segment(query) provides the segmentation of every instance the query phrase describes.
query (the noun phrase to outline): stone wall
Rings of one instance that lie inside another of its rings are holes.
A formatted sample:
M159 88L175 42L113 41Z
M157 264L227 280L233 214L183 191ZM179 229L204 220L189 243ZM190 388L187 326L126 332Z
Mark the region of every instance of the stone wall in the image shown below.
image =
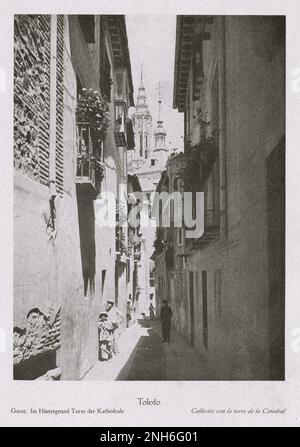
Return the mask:
M51 16L16 16L17 25L22 21L22 29L16 32L16 58L22 62L16 65L15 126L14 226L14 310L16 379L34 379L59 366L62 380L74 380L82 378L98 359L98 342L97 321L99 313L106 300L115 298L115 229L97 225L97 202L81 197L75 183L77 153L76 120L77 89L78 85L100 91L100 70L99 63L100 45L99 39L93 44L86 43L76 15L68 16L57 16L56 99L50 103L49 91L51 83L49 66L44 59L49 57ZM104 147L104 178L102 182L102 192L108 191L117 194L117 186L123 175L118 151L115 144L114 128L110 125ZM53 189L49 184L49 109L56 111L55 148L55 174L57 194L54 199ZM126 268L122 280L121 309L126 309ZM106 34L105 40L112 69L113 63L110 44ZM59 339L57 321L53 319L53 315L60 309L60 319ZM95 16L96 34L99 38L100 17ZM41 94L42 102L36 98L34 87ZM113 101L110 105L110 114L114 118L114 106ZM37 62L40 57L43 62L43 74ZM32 325L32 312L35 308L36 323ZM88 288L85 283L86 272L88 277Z
M61 321L60 308L57 312L47 316L42 313L38 308L30 310L27 316L27 323L24 328L14 327L14 363L15 365L29 358L29 357L37 355L48 350L52 350L55 351L61 347L61 336L60 325Z
M63 81L63 89L56 89L60 99L63 90L63 117L59 109L57 115L57 124L56 169L58 192L54 202L50 202L51 192L47 185L35 178L16 165L14 184L14 321L16 347L15 351L16 371L15 378L19 379L26 378L33 379L60 365L62 371L62 379L80 379L97 359L97 333L96 329L97 309L93 300L87 299L84 295L84 285L81 260L76 186L74 181L76 164L76 122L75 118L76 102L76 75L70 55L69 19L65 16L62 23L62 18L58 17L58 25L63 33L63 56L61 51L62 43L58 44L60 48L59 57L63 57L63 77L61 68L57 69L57 88ZM38 309L38 324L30 326L30 337L27 316L32 309ZM53 325L53 316L60 308L60 336L53 332L59 329ZM49 231L49 224L55 222L55 231ZM63 156L59 156L62 146L64 149ZM49 115L42 120L48 123ZM57 103L59 108L61 99Z
M16 15L14 25L14 152L14 167L42 184L47 184L49 173L49 118L50 96L50 15L38 16Z

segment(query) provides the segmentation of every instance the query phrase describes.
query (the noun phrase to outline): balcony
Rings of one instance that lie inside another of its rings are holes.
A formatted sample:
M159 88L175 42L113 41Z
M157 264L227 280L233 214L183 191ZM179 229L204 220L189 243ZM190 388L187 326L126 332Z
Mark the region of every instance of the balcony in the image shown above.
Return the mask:
M174 251L173 244L168 243L166 247L165 253L165 257L166 267L167 271L173 271L174 269Z
M196 250L210 243L219 239L220 233L220 210L205 210L204 221L205 219L204 226L204 234L199 238L189 240L192 242L188 243L188 250Z
M127 144L126 139L126 132L125 117L127 112L126 103L121 101L115 101L115 126L114 130L116 146L119 147L126 147Z
M89 123L77 123L77 161L75 182L78 190L84 197L95 199L100 191L100 188L104 170L103 164L100 159L100 154L95 149L92 139L92 130Z
M126 128L127 146L127 150L134 150L135 146L134 131L133 127L132 120L128 119L127 122Z
M117 147L125 147L127 146L126 141L126 136L124 131L124 127L117 122L116 121L115 128L115 133L114 131L115 137L115 142Z
M118 215L117 217L117 224L115 230L115 238L116 246L115 244L116 254L116 260L122 264L126 264L129 254L128 246L126 241L125 234L123 227L119 225L118 219Z

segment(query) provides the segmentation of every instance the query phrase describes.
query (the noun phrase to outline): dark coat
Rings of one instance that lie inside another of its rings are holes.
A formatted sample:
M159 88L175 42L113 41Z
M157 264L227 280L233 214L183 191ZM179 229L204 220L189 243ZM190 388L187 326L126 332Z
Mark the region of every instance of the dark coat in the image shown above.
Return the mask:
M172 311L170 307L171 306L166 305L161 308L160 317L162 322L166 321L170 321L172 316Z

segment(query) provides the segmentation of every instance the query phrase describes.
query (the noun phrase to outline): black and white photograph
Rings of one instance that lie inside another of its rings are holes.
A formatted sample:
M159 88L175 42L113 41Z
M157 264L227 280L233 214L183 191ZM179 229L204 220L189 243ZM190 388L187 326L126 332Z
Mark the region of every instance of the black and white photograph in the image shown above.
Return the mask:
M247 15L63 15L15 14L14 19L14 216L13 375L16 380L150 381L265 380L285 380L284 320L285 312L285 16Z
M38 0L11 0L11 4L0 3L0 393L0 425L28 427L94 427L98 442L177 441L176 427L190 427L191 442L199 442L198 427L299 426L300 378L300 255L300 158L298 144L300 137L300 6L297 0L206 1L202 0L91 0L87 3L77 0L42 2ZM141 439L123 429L136 426L144 429Z

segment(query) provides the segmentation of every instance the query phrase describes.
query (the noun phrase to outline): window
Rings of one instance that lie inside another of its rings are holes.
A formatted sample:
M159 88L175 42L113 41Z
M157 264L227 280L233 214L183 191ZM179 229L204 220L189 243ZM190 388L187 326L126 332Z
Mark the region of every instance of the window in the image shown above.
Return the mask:
M149 193L146 194L147 198L147 204L148 212L148 216L151 217L152 204L151 203L151 194Z
M219 226L220 222L220 171L219 158L218 156L208 179L206 182L204 190L205 194L205 222L206 226ZM212 138L217 147L219 147L219 96L218 73L218 67L216 69L211 91L211 99L212 109L211 113L212 131Z
M140 135L140 156L143 157L143 136L141 132Z
M111 76L111 67L108 56L106 48L104 48L104 55L102 63L100 69L100 89L102 94L107 100L109 103L111 100L111 83L112 85Z
M181 228L178 228L178 245L183 245L183 228L179 227Z
M155 159L151 159L151 166L155 166L155 162L156 160Z
M106 98L110 103L111 99L111 67L108 56L105 43L105 32L103 20L101 18L100 25L100 86L101 94L106 97Z
M185 120L185 138L186 142L190 142L191 132L191 93L193 92L189 91L188 90L187 99L187 107L186 107L184 116Z
M77 94L77 102L79 99L79 97L83 87L82 83L77 73L76 78Z
M78 17L82 33L83 33L84 38L87 43L95 43L95 16L93 15L79 15Z
M106 271L107 270L102 270L101 273L101 295L103 296L104 289L105 285Z
M154 270L153 266L151 266L149 270L149 275L150 281L149 279L150 287L154 287L155 285Z
M203 67L202 44L202 39L198 37L200 36L195 36L193 44L193 100L199 100L200 96L201 88L203 80Z
M154 294L152 293L150 293L149 298L151 302L153 299Z
M131 119L128 119L126 125L126 131L127 145L127 149L130 150L134 150L135 146L135 138L132 121Z
M126 279L127 283L130 282L130 259L127 259L126 262Z
M125 90L124 73L122 72L117 72L115 75L115 100L123 101L127 99L124 98L125 94Z

